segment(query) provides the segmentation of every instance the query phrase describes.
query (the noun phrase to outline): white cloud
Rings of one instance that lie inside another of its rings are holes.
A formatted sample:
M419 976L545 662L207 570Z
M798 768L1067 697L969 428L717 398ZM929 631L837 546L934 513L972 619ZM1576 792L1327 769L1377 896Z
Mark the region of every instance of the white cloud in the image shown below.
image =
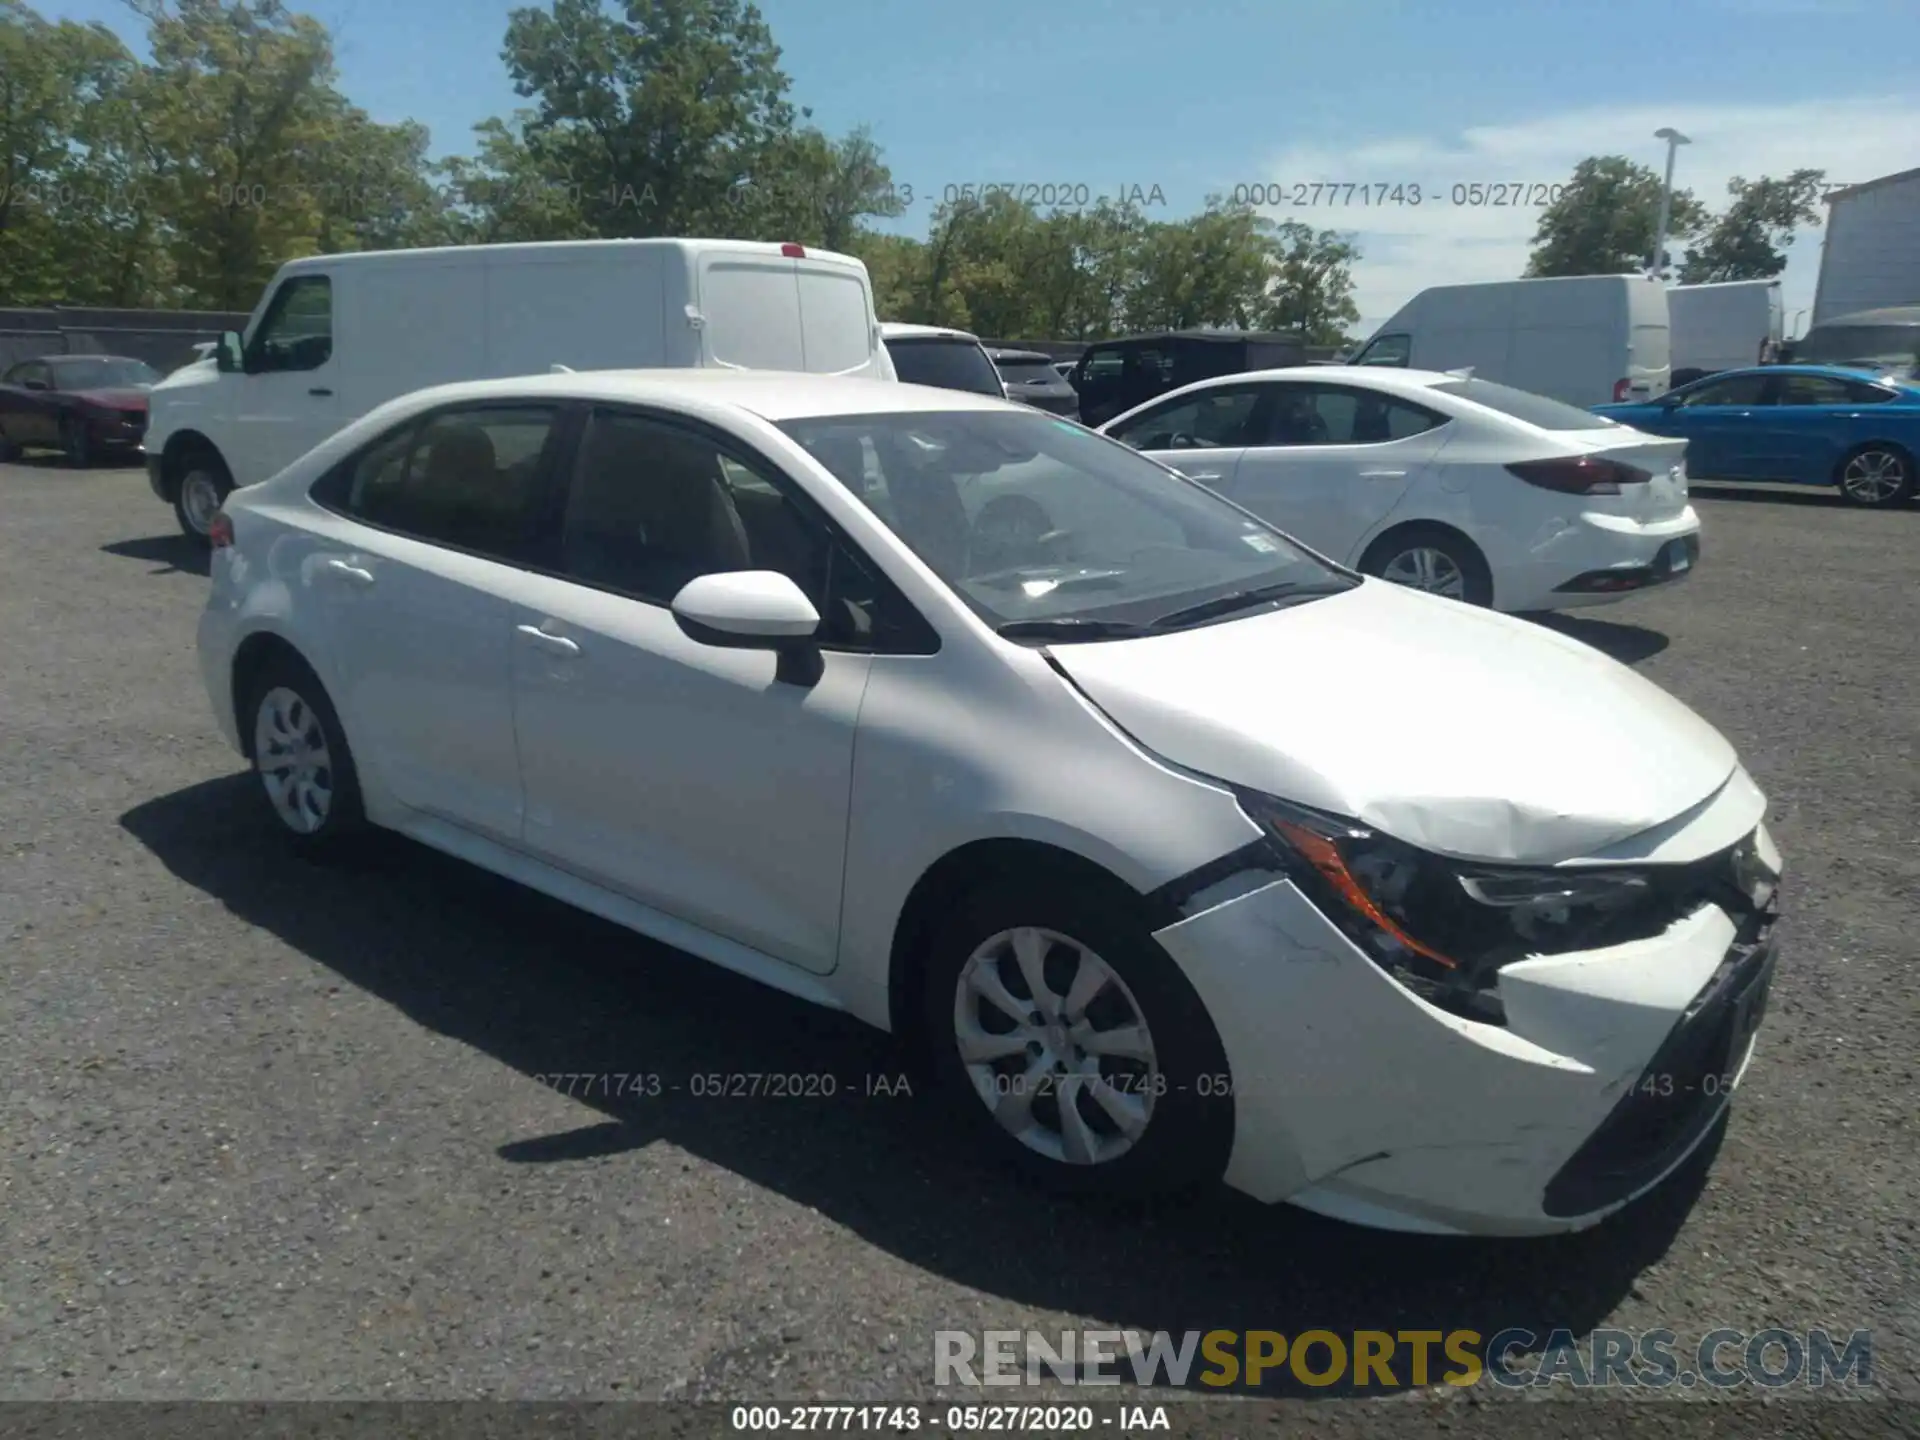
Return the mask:
M1369 333L1414 294L1430 285L1516 278L1524 268L1539 215L1538 208L1453 206L1448 199L1455 183L1561 184L1587 155L1622 154L1658 170L1665 164L1665 144L1652 134L1669 125L1692 139L1678 151L1675 183L1717 210L1723 206L1730 177L1781 176L1799 167L1824 169L1830 184L1852 184L1920 165L1920 99L1890 96L1806 101L1788 104L1692 104L1582 109L1541 115L1524 123L1469 128L1445 137L1387 136L1343 146L1301 146L1283 150L1267 168L1266 179L1288 185L1317 182L1421 186L1423 204L1362 208L1356 189L1351 204L1269 208L1267 214L1352 233L1363 255L1354 272L1361 334ZM1796 235L1782 283L1787 315L1812 306L1821 232L1813 228Z

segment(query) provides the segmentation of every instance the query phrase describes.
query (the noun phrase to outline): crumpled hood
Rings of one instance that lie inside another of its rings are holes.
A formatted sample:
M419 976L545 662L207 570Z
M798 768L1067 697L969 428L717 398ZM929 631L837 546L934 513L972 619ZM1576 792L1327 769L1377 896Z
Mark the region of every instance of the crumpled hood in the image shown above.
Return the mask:
M1354 591L1231 622L1141 639L1056 646L1051 655L1082 691L1142 746L1178 765L1245 787L1350 817L1422 848L1461 858L1545 865L1582 857L1671 819L1720 790L1738 765L1736 751L1716 730L1672 696L1595 649L1534 624L1369 580Z

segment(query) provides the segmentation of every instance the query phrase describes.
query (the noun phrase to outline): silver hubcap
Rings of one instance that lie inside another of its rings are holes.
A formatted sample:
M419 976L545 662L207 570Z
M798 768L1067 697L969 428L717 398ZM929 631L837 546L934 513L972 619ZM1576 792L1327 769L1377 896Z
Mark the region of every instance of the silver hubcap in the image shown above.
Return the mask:
M1882 503L1896 495L1903 486L1906 476L1904 463L1898 455L1882 451L1867 451L1852 458L1845 467L1841 481L1843 489L1856 498L1873 503Z
M334 776L326 737L318 716L296 691L278 686L264 695L256 715L255 738L256 764L275 812L290 829L300 834L313 834L326 822L332 804Z
M1109 1162L1128 1152L1144 1134L1163 1084L1150 1031L1138 1003L1122 979L1096 953L1069 937L1049 930L1022 927L997 934L979 946L964 966L956 984L954 1019L956 1045L978 1095L1002 1128L1029 1149L1058 1162L1083 1166Z
M1395 555L1382 570L1382 577L1394 583L1456 599L1463 599L1465 595L1465 578L1459 566L1443 551L1429 547L1416 547Z
M217 481L205 471L197 470L187 473L182 482L182 508L189 522L198 533L206 534L220 507L221 499Z

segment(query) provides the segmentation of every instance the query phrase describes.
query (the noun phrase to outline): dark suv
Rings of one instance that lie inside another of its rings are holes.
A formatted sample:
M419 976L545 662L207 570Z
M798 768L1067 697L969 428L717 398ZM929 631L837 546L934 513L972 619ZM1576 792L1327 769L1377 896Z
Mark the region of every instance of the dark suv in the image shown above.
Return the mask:
M1069 377L1078 397L1078 415L1083 424L1096 426L1162 393L1215 376L1305 364L1306 349L1299 335L1275 332L1192 330L1138 335L1096 343L1085 352Z

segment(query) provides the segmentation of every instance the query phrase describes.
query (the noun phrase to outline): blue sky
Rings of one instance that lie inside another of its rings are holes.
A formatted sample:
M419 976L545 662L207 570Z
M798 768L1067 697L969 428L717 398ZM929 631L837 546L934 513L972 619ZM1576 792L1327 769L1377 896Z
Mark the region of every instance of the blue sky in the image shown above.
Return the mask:
M1681 150L1676 183L1717 204L1729 179L1815 166L1848 183L1920 165L1920 96L1903 67L1872 68L1871 57L1920 54L1920 0L1612 0L1504 0L1101 0L1096 4L1048 4L1027 0L760 0L800 103L831 133L867 123L916 203L894 228L923 234L933 197L967 181L1055 184L1096 196L1159 186L1169 219L1239 185L1422 186L1421 206L1361 207L1357 188L1340 204L1276 208L1269 213L1351 233L1363 254L1355 271L1364 332L1425 285L1516 276L1538 211L1434 203L1466 182L1560 183L1585 154L1623 152L1657 168L1665 156L1652 131L1672 124L1696 142ZM431 127L436 154L463 153L474 121L519 105L498 56L509 3L482 0L294 0L333 29L343 90L380 120L416 119ZM48 17L104 21L137 46L141 27L118 0L42 0ZM1811 305L1820 232L1799 236L1784 284L1788 313Z

